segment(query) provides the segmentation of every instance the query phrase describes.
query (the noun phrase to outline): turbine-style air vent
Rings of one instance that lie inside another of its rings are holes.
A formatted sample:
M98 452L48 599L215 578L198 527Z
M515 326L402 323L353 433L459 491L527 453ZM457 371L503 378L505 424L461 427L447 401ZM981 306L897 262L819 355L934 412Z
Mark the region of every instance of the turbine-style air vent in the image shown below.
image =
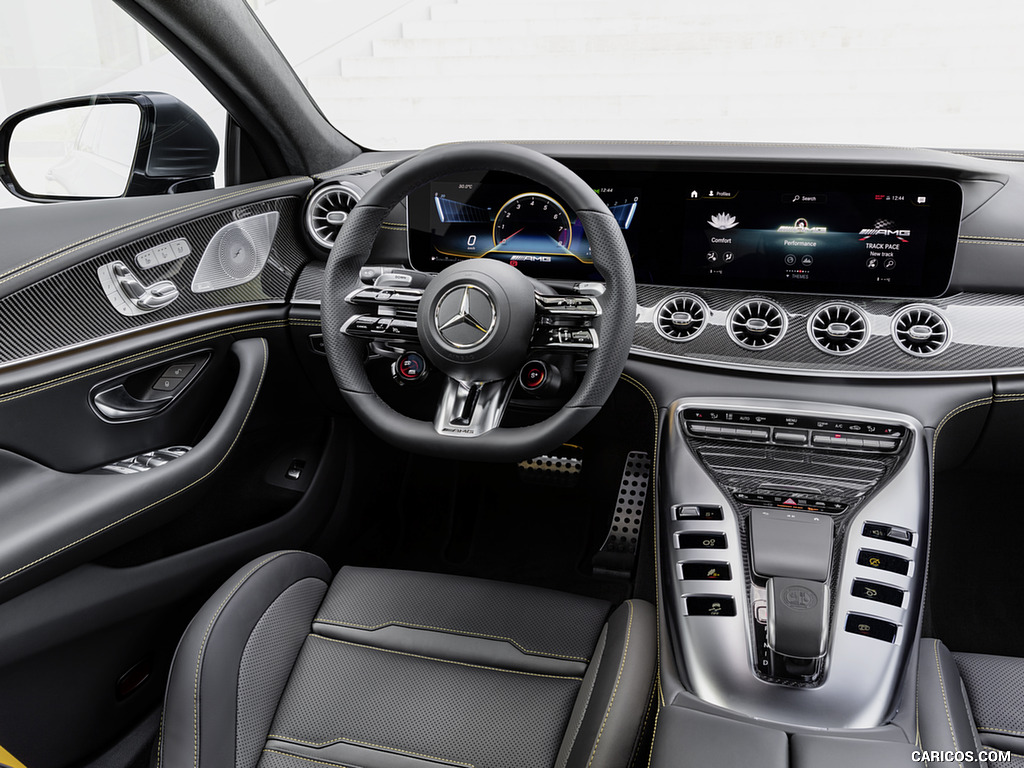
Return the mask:
M927 305L920 304L903 307L895 316L892 323L892 335L898 346L906 352L914 356L927 357L937 355L945 349L950 340L950 333L947 321L936 309Z
M849 355L862 348L868 339L868 321L862 310L854 305L846 303L831 303L818 308L809 318L807 331L812 343L821 350L834 355Z
M322 247L329 250L332 246L342 226L350 213L362 196L361 190L347 183L325 185L314 192L307 203L306 212L306 227L313 240Z
M727 323L728 332L733 341L745 348L756 350L766 349L775 345L782 339L786 329L786 317L782 309L774 302L764 299L751 299L738 304L731 310Z
M655 327L660 335L672 341L684 342L691 340L700 334L706 326L710 312L705 302L697 296L687 293L679 293L668 297L658 307L655 313Z

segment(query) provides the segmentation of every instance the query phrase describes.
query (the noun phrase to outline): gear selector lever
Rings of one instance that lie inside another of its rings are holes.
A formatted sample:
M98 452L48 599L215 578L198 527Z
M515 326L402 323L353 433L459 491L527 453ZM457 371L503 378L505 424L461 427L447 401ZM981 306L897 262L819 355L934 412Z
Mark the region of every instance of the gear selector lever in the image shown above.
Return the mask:
M750 535L753 570L759 576L767 579L768 602L767 621L767 642L773 652L789 657L809 659L823 656L827 649L828 609L829 600L828 581L831 568L833 529L832 519L824 515L778 509L753 509L750 520Z

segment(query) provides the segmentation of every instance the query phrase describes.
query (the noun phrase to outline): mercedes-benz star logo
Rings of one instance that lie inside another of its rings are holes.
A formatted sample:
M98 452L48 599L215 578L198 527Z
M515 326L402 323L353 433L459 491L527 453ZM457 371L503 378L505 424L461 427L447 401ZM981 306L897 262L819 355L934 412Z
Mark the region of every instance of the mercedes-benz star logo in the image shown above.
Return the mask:
M435 325L441 337L451 346L461 349L476 347L484 342L491 334L495 325L496 313L494 305L489 294L480 287L471 284L453 287L444 294L437 304L435 310Z

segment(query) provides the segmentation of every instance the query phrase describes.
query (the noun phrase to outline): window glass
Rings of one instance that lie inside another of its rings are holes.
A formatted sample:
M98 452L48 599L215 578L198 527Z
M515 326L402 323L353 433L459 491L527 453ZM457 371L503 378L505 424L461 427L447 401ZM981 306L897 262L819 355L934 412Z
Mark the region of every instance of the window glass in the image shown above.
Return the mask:
M820 0L717 0L708 3L677 0L373 0L251 0L255 10L325 114L339 130L365 146L389 150L471 139L558 139L834 143L1008 150L1023 146L1024 14L1007 0L861 0L839 4Z

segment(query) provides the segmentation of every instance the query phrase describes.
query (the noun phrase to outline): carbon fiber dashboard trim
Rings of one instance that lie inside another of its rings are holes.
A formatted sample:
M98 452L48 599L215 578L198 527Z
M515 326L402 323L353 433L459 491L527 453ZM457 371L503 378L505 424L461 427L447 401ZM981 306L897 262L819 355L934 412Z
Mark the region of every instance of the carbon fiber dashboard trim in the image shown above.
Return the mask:
M297 237L297 218L301 203L295 198L287 197L252 203L210 215L144 237L64 269L0 300L0 365L76 346L137 329L229 307L284 302L299 270L308 259ZM268 212L278 212L282 218L265 267L257 278L235 287L198 294L192 292L189 287L206 246L217 231L233 221ZM172 240L186 239L192 252L187 257L155 266L145 271L146 281L170 280L179 288L180 297L167 307L139 316L123 316L111 306L97 277L97 269L102 265L119 260L134 267L136 254Z
M758 294L777 302L788 315L789 330L778 344L766 350L750 351L738 347L729 337L726 326L727 315L743 292L706 290L691 291L706 302L710 310L707 328L700 336L684 344L663 339L653 324L654 310L664 298L679 291L677 286L637 286L639 308L632 353L698 364L792 375L918 377L957 376L1024 371L1024 339L1018 331L1024 324L1024 296L963 293L926 302L875 298L842 299L862 310L868 319L868 340L859 351L841 358L818 349L803 330L811 314L824 301L820 295ZM903 306L922 303L938 308L948 320L951 330L951 343L942 353L930 358L915 357L901 350L890 336L891 319Z

